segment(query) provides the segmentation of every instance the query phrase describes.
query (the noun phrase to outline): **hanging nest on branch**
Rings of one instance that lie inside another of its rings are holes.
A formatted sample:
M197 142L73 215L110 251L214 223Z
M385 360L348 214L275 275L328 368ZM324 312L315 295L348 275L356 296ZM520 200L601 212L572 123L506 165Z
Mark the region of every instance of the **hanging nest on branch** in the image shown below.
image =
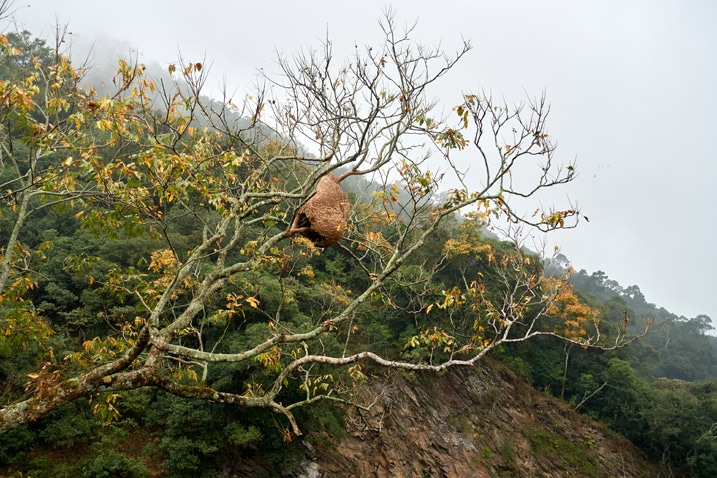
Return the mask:
M291 235L299 233L306 237L317 247L325 248L335 244L343 237L347 230L350 207L349 196L341 189L339 179L333 173L328 173L321 178L317 185L316 194L312 197L298 210L290 231Z

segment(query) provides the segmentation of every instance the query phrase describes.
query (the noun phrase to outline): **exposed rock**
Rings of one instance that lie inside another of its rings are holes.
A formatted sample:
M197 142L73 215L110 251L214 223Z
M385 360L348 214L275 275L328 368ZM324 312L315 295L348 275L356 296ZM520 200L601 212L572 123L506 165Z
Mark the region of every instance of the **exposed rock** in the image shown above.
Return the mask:
M656 465L647 461L643 453L623 437L612 432L602 425L570 410L560 401L544 396L510 372L492 362L473 369L454 369L440 376L433 374L398 374L368 383L363 393L366 400L380 397L369 411L351 410L347 417L347 434L334 450L312 450L311 457L304 462L304 471L296 470L291 476L320 477L478 477L651 477L659 475Z

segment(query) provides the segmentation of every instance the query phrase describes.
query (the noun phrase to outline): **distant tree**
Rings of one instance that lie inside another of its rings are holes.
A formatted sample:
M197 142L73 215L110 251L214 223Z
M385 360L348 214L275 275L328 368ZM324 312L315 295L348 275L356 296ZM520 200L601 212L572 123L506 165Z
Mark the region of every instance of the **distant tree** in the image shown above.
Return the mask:
M555 147L545 128L549 109L544 97L514 107L483 94L464 94L448 117L442 118L430 99L432 86L471 48L467 43L453 56L413 43L389 14L382 24L386 42L337 65L330 44L279 62L283 75L277 80L267 78L275 97L260 92L236 103L228 96L210 106L201 96L207 69L199 62L169 66L177 84L156 83L144 76L144 66L121 60L114 82L118 93L102 97L76 87L80 75L61 54L53 64L33 63L23 78L2 80L0 93L3 163L2 214L12 226L0 268L3 340L22 340L7 347L6 354L30 342L47 344L23 388L6 392L0 412L0 431L38 418L80 397L92 397L96 414L109 420L117 415L116 395L125 390L154 386L180 397L269 409L287 417L286 439L301 433L291 410L322 400L346 401L365 376L366 362L392 368L435 371L475 363L498 346L546 334L585 347L617 348L630 341L623 329L606 341L594 312L583 306L563 278L542 278L540 259L517 248L500 251L473 242L468 231L419 264L412 262L445 222L470 209L476 224L506 224L546 231L574 226L579 212L572 208L522 213L518 203L574 179L574 166L555 164ZM52 330L46 315L27 298L40 279L35 268L52 242L24 246L19 239L25 222L34 211L63 205L84 228L103 237L102 256L87 250L68 251L61 264L96 296L85 301L105 326L88 335L80 346L58 357L47 342ZM416 334L406 338L403 358L369 352L357 338L357 319L392 310L399 302L412 306ZM369 178L376 185L369 202L350 205L341 182L353 176ZM459 282L439 292L424 286L450 258L460 260ZM461 309L466 319L456 334L433 317L452 318ZM325 246L336 244L342 254L312 263ZM3 36L5 61L22 54ZM438 197L439 185L450 178L457 187ZM491 279L471 263L482 259ZM350 280L354 291L333 279ZM469 183L466 162L472 163ZM106 260L123 253L126 259Z
M629 299L638 303L645 303L645 298L640 289L637 285L633 285L626 288L622 291L622 295L628 297Z

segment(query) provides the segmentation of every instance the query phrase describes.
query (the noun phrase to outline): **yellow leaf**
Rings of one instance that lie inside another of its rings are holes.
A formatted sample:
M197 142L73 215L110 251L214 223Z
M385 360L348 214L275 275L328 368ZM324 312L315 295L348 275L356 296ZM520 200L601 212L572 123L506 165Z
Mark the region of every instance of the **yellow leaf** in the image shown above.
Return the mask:
M111 128L111 124L107 119L102 119L96 122L98 130L104 131L108 130Z

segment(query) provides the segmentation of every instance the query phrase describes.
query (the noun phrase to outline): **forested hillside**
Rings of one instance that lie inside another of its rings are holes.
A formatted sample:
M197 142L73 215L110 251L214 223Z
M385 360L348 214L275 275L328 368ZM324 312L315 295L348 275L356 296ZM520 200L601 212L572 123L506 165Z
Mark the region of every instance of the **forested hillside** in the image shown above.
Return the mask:
M205 67L200 63L172 64L159 80L133 59L120 60L110 91L83 83L84 71L63 55L61 36L53 47L25 32L0 35L0 256L0 465L16 476L215 476L241 469L245 455L259 460L272 474L290 473L303 459L307 442L329 451L346 432L348 412L371 411L370 384L389 375L440 374L453 367L473 367L488 357L500 361L536 387L625 435L668 473L707 477L717 473L717 355L705 332L711 328L709 317L679 318L646 302L636 285L624 289L601 273L573 272L559 260L528 250L520 239L527 230L547 232L576 226L582 216L572 207L523 211L522 203L574 179L575 164L560 165L546 127L549 108L543 96L514 108L485 95L465 94L448 119L439 118L432 109L431 88L471 46L450 54L422 47L397 32L390 15L384 20L385 44L338 63L326 49L282 62L284 77L274 80L276 97L261 90L241 100L204 98ZM481 168L471 183L460 164L468 153ZM543 446L544 431L535 429L533 447ZM572 451L563 437L549 436Z
M652 324L648 334L628 347L608 354L556 342L549 345L535 343L523 344L505 353L504 360L536 386L566 400L571 407L608 424L614 430L620 432L673 472L684 472L689 476L708 476L714 472L717 458L715 417L717 384L717 361L715 355L715 337L707 334L712 328L710 318L703 315L690 319L679 317L646 301L637 285L624 288L601 271L590 274L582 270L571 275L571 282L583 301L598 309L601 317L628 320L628 328L639 327L633 323L647 318ZM549 273L557 273L569 265L566 257L547 266Z

